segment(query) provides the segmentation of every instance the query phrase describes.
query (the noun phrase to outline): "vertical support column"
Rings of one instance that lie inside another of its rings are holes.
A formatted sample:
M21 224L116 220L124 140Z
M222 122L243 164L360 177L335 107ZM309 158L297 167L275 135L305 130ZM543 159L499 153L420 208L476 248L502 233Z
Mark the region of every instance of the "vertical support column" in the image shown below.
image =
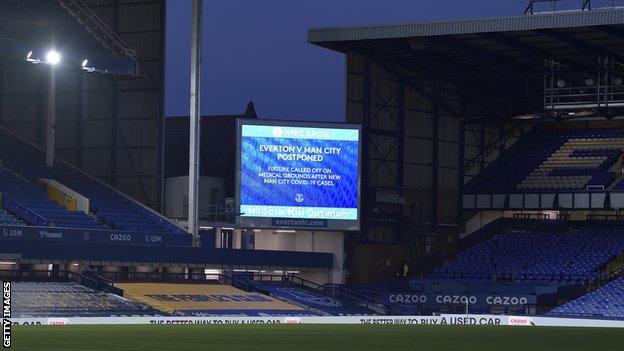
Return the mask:
M46 128L45 115L47 112L45 111L47 103L47 96L48 84L47 80L49 79L46 75L42 73L37 75L36 114L35 118L36 118L35 124L36 142L37 145L42 146L45 144L45 134L44 129Z
M459 131L459 139L458 166L458 183L457 187L458 199L458 212L457 210L458 216L457 223L461 225L463 205L464 182L465 174L465 103L462 98L460 102Z
M2 124L3 118L3 114L4 94L3 85L4 79L3 81L4 75L4 66L2 62L0 62L0 124Z
M485 123L481 121L480 126L480 140L479 145L480 145L479 149L480 161L480 167L479 172L483 172L483 171L485 167L485 146L486 142L485 127Z
M111 81L111 125L110 156L110 169L109 176L111 186L116 186L117 174L117 134L119 130L118 125L118 88L117 81ZM119 28L119 0L112 0L113 28L116 33Z
M432 231L437 232L438 216L438 195L439 151L439 107L437 99L435 97L432 102L433 103L432 122L432 150L431 173L432 177L431 182L431 223Z
M87 84L86 75L82 71L78 73L78 85L77 104L76 111L77 109L75 132L75 165L80 168L82 168L83 150L82 151L83 146L82 139L83 120L87 118L87 94L85 88Z
M50 65L49 70L49 79L48 92L47 109L46 132L46 166L50 168L53 167L55 152L55 126L56 94L55 66Z
M370 206L369 201L371 197L368 193L370 189L368 185L369 183L370 157L369 153L370 133L370 123L371 111L370 107L371 77L371 62L370 58L366 56L364 59L363 86L362 109L362 163L361 196L362 201L361 203L362 209L360 210L362 219L361 226L362 239L368 239L369 221L368 215Z
M501 122L499 126L499 137L500 135L499 143L499 147L498 145L499 151L499 159L502 157L505 150L505 124Z
M159 208L161 213L166 213L165 194L165 169L164 165L165 153L165 122L164 107L165 99L164 94L165 68L164 70L165 62L165 44L166 22L166 2L161 2L158 17L160 25L159 47L161 60L158 75L158 80L159 101L160 101L158 113L158 146L157 189L157 208Z
M189 231L193 236L193 246L200 246L200 242L198 232L198 211L199 189L200 140L200 96L201 74L202 52L202 30L203 0L193 0L192 7L192 32L191 55L191 76L190 99L190 117L189 172L189 190L188 227Z
M398 107L398 118L397 142L398 146L397 167L397 186L400 188L401 196L405 196L404 191L404 173L405 151L405 127L406 129L405 120L405 81L402 77L399 82ZM395 238L399 243L403 240L402 236L403 230L403 224L404 206L400 206L399 215L400 213L400 218L398 218Z
M110 169L109 176L111 186L116 186L117 174L117 144L118 122L118 115L117 82L112 82L111 95L111 129L110 152Z

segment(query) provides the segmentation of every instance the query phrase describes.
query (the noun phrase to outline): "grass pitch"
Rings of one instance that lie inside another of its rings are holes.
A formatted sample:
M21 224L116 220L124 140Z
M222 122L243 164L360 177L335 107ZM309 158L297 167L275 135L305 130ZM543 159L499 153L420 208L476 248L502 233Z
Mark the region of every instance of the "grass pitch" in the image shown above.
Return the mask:
M223 325L122 325L118 326L103 326L13 327L12 350L69 350L144 351L221 350L233 351L240 350L293 350L297 351L314 350L355 350L359 351L370 350L433 350L491 351L564 350L569 351L586 350L611 351L624 349L624 329L517 327L439 326L346 325Z

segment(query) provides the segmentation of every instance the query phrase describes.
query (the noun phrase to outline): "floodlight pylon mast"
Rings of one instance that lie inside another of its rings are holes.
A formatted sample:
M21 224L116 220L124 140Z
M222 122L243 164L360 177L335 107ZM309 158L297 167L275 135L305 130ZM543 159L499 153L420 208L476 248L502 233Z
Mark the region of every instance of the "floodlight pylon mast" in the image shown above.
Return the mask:
M188 229L193 237L193 246L200 246L198 226L199 175L200 163L200 148L201 144L200 133L200 124L201 118L200 113L200 96L201 74L202 52L202 30L203 0L193 0L192 5L192 28L191 61L190 108L190 116L189 163L189 182L188 205Z

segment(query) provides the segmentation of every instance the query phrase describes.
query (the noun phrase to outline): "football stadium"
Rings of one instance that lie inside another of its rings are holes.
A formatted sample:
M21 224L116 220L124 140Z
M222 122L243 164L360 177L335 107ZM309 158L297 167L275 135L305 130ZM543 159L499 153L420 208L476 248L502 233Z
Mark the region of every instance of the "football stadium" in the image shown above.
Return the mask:
M622 350L624 337L624 0L529 0L516 16L431 22L309 28L306 44L315 50L332 52L344 58L344 123L263 118L252 102L233 115L200 115L202 44L202 0L192 0L190 114L164 117L166 0L0 0L0 276L3 282L3 348L21 350L271 350L284 348L342 350Z

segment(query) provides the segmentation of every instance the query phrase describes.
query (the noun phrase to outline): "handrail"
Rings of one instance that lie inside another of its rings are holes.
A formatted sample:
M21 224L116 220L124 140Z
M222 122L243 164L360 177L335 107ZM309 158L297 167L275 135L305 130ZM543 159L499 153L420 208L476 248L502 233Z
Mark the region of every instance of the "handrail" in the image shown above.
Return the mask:
M277 299L282 300L288 303L296 305L300 307L316 313L320 315L330 315L323 311L318 309L301 303L293 300L289 300L280 296L272 295L265 290L260 287L258 282L252 278L251 279L243 275L235 274L231 277L234 279L241 280L247 283L249 287L250 291L255 291L263 294L267 294ZM269 275L259 275L263 277L261 278L269 277L269 281L283 281L283 276L275 275Z
M133 272L129 273L113 272L94 272L98 278L106 281L113 285L117 282L140 281L152 280L153 281L161 281L175 283L184 283L188 284L199 283L213 283L228 284L247 291L252 291L252 284L237 277L234 277L219 273L185 273L151 272Z
M0 270L0 277L5 278L13 279L17 281L72 281L90 288L122 296L123 292L122 290L113 286L96 274L95 276L90 277L83 274L65 270L60 271L40 270L21 270Z
M58 161L69 168L115 193L127 201L129 201L139 208L149 212L159 218L164 222L168 224L168 227L177 229L185 233L189 233L186 229L177 223L169 219L165 216L151 208L136 200L92 175L70 163L56 155L54 161ZM0 124L0 129L43 153L45 153L45 149Z
M329 295L337 295L351 300L359 304L363 304L367 308L371 309L371 306L380 306L384 309L386 307L384 303L378 300L343 287L337 288L338 284L319 284L292 274L283 275L263 274L254 274L253 278L254 281L267 282L289 282L307 287Z
M345 291L354 296L358 296L361 300L369 300L374 302L375 303L379 304L383 304L379 299L371 298L371 297L364 294L355 290L347 288L344 284L324 284L325 289L332 289Z
M128 277L122 277L122 272L104 272L86 271L81 274L70 271L60 271L56 272L45 270L0 270L0 277L9 278L45 281L56 281L63 279L76 282L93 289L123 296L123 290L115 286L115 282L155 280L177 283L193 284L214 282L222 284L227 284L246 291L254 291L264 293L258 286L258 281L236 274L231 276L218 273L214 274L208 273L190 273L137 272L127 273ZM305 286L329 295L345 297L370 309L372 305L387 309L388 307L380 301L357 292L352 291L336 284L327 284L321 285L300 277L291 274L287 275L261 275L257 276L264 281L290 282Z
M622 7L621 3L616 0L612 0L610 5L605 5L594 7L592 5L592 0L582 0L579 4L579 1L563 0L529 0L529 3L524 12L525 15L531 15L547 13L554 13L572 11L579 12L597 10L613 9L617 8ZM547 11L536 11L535 6L537 4L541 4L543 3L551 3L551 10ZM567 4L569 8L562 8L558 9L556 4L563 4ZM620 5L616 5L617 1Z
M612 221L620 221L624 220L624 215L620 214L587 214L586 216L586 220L593 220Z
M3 194L2 199L2 207L6 210L12 213L22 220L27 221L36 226L48 226L49 222L46 218L11 198Z

